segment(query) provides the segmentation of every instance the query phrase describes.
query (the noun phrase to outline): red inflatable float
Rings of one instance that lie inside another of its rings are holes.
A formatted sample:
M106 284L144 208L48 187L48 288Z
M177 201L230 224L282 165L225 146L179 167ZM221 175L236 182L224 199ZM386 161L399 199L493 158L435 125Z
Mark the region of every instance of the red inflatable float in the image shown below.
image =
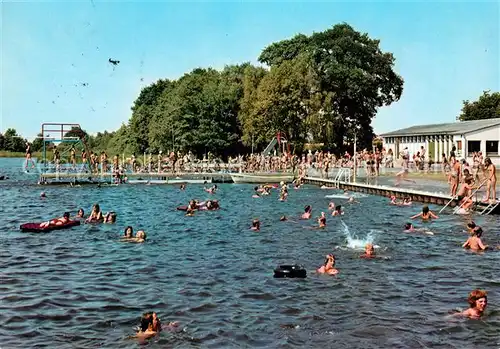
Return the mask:
M60 225L52 225L44 228L40 227L40 223L26 223L21 225L20 227L21 231L26 232L49 232L49 231L65 229L80 225L80 221L76 220L77 221L68 221L67 223Z

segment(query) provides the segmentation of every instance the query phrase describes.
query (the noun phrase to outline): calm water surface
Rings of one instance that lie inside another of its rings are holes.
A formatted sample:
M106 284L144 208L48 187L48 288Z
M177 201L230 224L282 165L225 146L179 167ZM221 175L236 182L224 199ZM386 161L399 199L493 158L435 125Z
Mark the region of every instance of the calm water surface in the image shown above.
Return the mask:
M174 209L192 198L205 199L211 197L196 185L189 185L185 193L172 186L125 185L114 187L42 187L35 185L36 177L20 172L18 159L0 159L0 172L8 174L13 180L0 182L0 279L0 348L48 347L53 348L138 348L138 341L126 338L134 333L141 313L150 310L158 312L163 322L180 321L182 331L166 332L146 344L152 348L225 348L248 347L283 348L329 347L344 348L500 348L500 252L477 254L463 251L460 246L465 240L464 224L467 218L449 215L426 225L437 235L431 236L404 234L401 227L420 206L398 208L387 205L387 199L374 196L359 197L360 204L346 205L344 217L328 217L326 230L307 229L316 222L279 222L280 215L298 216L306 204L312 204L314 216L326 209L329 201L325 196L334 192L310 186L291 191L288 202L278 202L276 193L264 199L252 199L252 185L220 185L220 191L212 197L219 199L223 209L216 212L203 212L188 218ZM45 234L20 233L19 225L24 222L45 220L82 207L88 212L95 201L106 211L113 210L118 213L117 225L83 226ZM272 270L280 263L300 263L312 271L322 264L325 255L333 252L337 257L338 277L309 274L306 280L274 279ZM455 309L467 307L466 296L474 288L483 288L489 291L488 315L481 321L447 319L446 315ZM485 228L484 240L491 245L500 244L499 218L476 216L475 220ZM126 225L148 232L148 241L143 244L120 243L118 239ZM383 259L359 260L359 247L372 240ZM248 229L253 217L261 218L262 231L257 233ZM47 199L38 198L42 190L46 191Z

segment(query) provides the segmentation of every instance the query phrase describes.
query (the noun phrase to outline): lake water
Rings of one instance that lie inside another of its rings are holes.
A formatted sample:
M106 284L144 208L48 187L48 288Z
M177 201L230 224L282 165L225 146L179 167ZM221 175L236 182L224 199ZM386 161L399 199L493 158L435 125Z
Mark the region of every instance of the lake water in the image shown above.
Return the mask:
M448 214L426 226L437 235L433 236L402 233L402 226L421 206L395 207L387 205L387 199L375 196L359 197L360 204L345 205L344 217L328 217L326 230L307 229L316 222L279 222L279 216L298 217L306 204L311 204L315 216L326 210L329 200L325 196L334 192L310 186L291 191L288 202L277 201L277 193L262 199L251 199L253 186L224 184L216 195L205 194L201 185L189 185L184 193L174 186L125 185L114 187L42 187L35 185L37 177L22 173L19 159L0 159L0 172L11 177L10 181L0 181L0 242L0 348L48 347L53 348L138 348L138 341L126 337L134 334L141 313L154 309L164 322L179 320L181 331L164 333L148 342L148 348L226 348L249 347L280 348L500 348L500 251L477 254L464 251L460 246L467 237L464 228L467 218ZM19 225L24 222L45 220L82 207L88 212L95 201L104 209L118 212L118 224L96 226L86 225L45 234L20 233ZM466 296L474 287L489 291L487 316L480 320L450 320L445 316L452 310L467 307ZM200 212L191 218L174 209L193 198L205 199L218 198L223 209L216 212ZM273 279L273 270L277 264L302 263L308 271L307 279ZM484 240L491 245L500 244L499 219L494 216L475 216L474 220L485 229ZM143 244L120 243L118 239L127 225L147 231L148 241ZM321 265L328 252L337 256L338 277L317 275L311 272ZM388 258L368 260L358 258L362 247L369 240L378 246L377 253ZM255 216L262 221L261 233L250 231L248 227ZM46 199L38 197L42 190L48 194Z

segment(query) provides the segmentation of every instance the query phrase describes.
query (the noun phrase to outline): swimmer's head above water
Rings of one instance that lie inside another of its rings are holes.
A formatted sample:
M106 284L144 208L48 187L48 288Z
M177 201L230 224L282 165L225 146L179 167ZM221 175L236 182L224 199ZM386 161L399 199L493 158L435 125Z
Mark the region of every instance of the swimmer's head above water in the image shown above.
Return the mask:
M410 230L413 229L413 224L409 222L408 222L404 225L404 229L406 230Z

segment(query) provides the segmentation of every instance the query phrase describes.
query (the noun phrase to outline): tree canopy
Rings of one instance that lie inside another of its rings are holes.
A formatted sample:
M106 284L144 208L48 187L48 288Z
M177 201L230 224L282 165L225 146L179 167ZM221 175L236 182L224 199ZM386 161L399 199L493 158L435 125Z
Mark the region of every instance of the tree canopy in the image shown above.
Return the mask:
M128 123L124 124L114 133L103 132L89 138L89 146L95 151L105 150L111 153L141 154L145 152L191 151L197 155L211 153L222 156L234 155L248 151L252 147L258 151L263 149L279 131L284 133L297 152L301 151L305 142L323 143L326 149L341 154L357 135L359 146L371 149L373 134L371 123L378 109L399 100L403 91L403 80L394 70L395 59L391 53L381 51L378 41L342 22L324 31L308 35L300 34L288 39L273 43L264 49L258 59L263 66L259 67L246 63L228 66L219 71L211 68L197 68L176 80L161 79L142 89L131 109L132 114Z
M461 121L476 120L488 119L493 118L500 118L500 92L489 93L491 91L484 91L477 101L471 102L467 100L463 101L463 106L460 115L456 118Z

